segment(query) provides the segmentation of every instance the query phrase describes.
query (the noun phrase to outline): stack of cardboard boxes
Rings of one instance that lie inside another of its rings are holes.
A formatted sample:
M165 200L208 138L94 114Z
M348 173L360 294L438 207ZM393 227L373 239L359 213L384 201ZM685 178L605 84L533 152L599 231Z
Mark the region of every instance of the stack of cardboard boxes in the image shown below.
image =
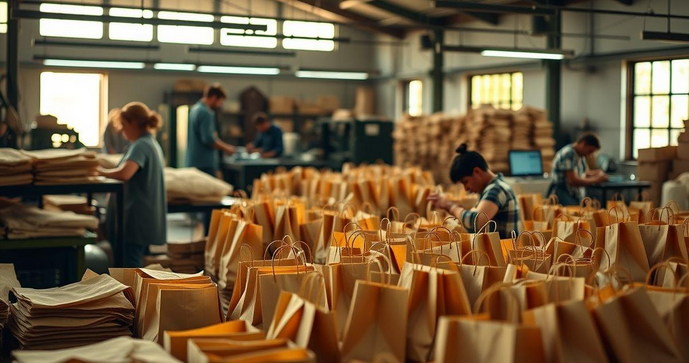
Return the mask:
M660 204L662 188L662 184L669 179L669 175L672 167L672 162L677 156L677 146L669 146L667 147L657 148L639 149L637 159L638 163L637 168L637 175L639 180L651 182L651 187L647 190L649 197L656 205Z
M672 171L670 174L670 179L676 179L680 175L685 172L689 172L689 120L684 120L684 131L678 135L678 141L677 154L672 163Z

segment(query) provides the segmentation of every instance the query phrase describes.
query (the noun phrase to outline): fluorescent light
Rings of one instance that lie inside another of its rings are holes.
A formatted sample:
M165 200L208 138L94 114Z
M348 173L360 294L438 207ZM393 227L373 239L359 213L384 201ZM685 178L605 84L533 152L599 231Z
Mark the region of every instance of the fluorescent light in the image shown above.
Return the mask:
M198 66L197 71L204 73L217 73L236 74L259 75L276 75L280 74L280 69L273 67L256 67L234 66L215 66L204 65Z
M193 64L170 63L155 63L153 66L154 69L159 70L186 71L194 71L197 67Z
M300 70L295 73L296 77L301 78L311 78L332 79L355 80L364 80L368 79L369 75L367 72L355 72L333 71L320 71L304 70Z
M44 59L43 64L47 66L70 67L95 68L106 68L129 69L142 69L145 67L145 63L141 62L121 61L112 61L90 60L78 60L56 59Z
M480 54L484 56L495 57L522 58L535 59L558 60L564 59L564 54L554 53L532 52L504 50L483 50Z

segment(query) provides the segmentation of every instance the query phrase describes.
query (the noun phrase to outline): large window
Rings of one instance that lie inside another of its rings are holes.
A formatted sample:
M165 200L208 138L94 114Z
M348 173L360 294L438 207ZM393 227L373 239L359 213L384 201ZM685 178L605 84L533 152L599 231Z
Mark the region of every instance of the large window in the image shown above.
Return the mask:
M470 81L471 85L470 101L471 107L475 109L483 105L491 105L497 108L518 110L522 107L523 97L523 74L519 72L512 73L490 74L472 76Z
M158 41L162 42L171 43L210 45L214 43L214 29L210 27L186 26L166 25L160 25L158 28ZM161 19L183 20L201 22L214 22L214 16L209 14L202 14L178 12L160 11L157 16Z
M104 93L105 75L97 73L70 73L42 72L40 76L40 113L53 115L58 118L58 123L67 125L79 133L80 141L87 146L94 147L99 145L103 115L107 106L103 97Z
M39 32L41 36L67 37L93 39L101 39L103 36L103 23L96 21L84 21L53 19L40 19L39 26ZM40 11L46 13L53 13L100 16L103 15L103 8L96 6L85 6L44 3L40 5Z
M109 24L109 38L113 40L138 41L149 42L153 40L153 26L149 24L136 24L115 22ZM137 18L142 18L151 19L154 13L150 10L133 9L123 8L112 8L108 11L111 16L115 16Z
M220 44L227 46L270 48L277 48L277 37L255 36L250 35L255 33L253 30L247 30L227 28L221 28ZM245 17L223 16L220 21L225 23L240 24L267 25L267 31L255 31L256 35L270 35L275 36L277 33L277 21L274 19L252 18Z
M683 127L683 120L689 119L689 59L668 60L637 62L630 65L632 88L631 96L628 135L628 155L636 159L639 148L660 147L671 145L677 145L677 138Z
M333 39L335 36L335 28L334 24L328 23L298 21L284 21L283 26L283 34L286 36L294 36L314 38L313 40L309 39L293 39L285 38L282 42L285 49L307 50L322 51L333 51L335 48L335 41L326 39Z

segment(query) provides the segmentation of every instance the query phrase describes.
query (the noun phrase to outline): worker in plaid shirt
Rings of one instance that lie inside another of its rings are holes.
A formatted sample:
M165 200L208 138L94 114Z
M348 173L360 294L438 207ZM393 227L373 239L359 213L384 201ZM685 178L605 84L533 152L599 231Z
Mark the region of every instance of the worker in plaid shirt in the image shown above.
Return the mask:
M519 206L514 193L504 180L502 174L493 172L489 169L486 161L478 152L468 151L465 143L456 150L459 155L454 158L450 173L451 180L455 183L461 182L468 192L479 193L480 197L477 205L469 211L449 201L439 194L431 194L428 198L434 207L443 209L458 219L469 232L475 233L474 224L479 229L490 220L494 220L497 224L497 231L502 239L509 239L512 231L519 233ZM479 217L480 213L484 213L488 218Z

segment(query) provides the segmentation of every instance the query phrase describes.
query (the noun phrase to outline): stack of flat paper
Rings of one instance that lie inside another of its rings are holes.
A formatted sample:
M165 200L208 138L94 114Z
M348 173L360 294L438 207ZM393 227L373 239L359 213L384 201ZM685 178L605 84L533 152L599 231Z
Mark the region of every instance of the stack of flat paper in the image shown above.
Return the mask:
M244 362L265 362L269 361L280 362L316 362L315 354L310 350L305 348L301 348L287 339L280 339L249 341L241 341L225 339L191 339L188 343L188 362L221 362L225 363Z
M223 318L217 286L208 276L183 274L164 271L145 269L137 269L134 284L134 289L136 297L136 336L163 344L163 332L167 330L185 330L203 327L222 322Z
M174 358L167 353L156 343L128 337L118 337L82 347L48 351L15 351L12 353L14 358L17 363L57 363L80 362L106 362L129 363L160 363L164 362L175 363L180 363L180 361Z
M83 237L87 229L94 230L98 228L98 219L92 216L82 215L67 211L60 212L44 210L35 207L18 204L11 203L0 206L0 227L4 227L6 234L5 238L10 239L20 239L46 237Z
M510 147L510 142L512 115L512 111L495 109L489 106L485 106L471 111L468 116L469 120L465 126L467 131L467 145L469 150L476 151L482 154L493 171L502 172L509 170L508 159L508 155Z
M43 197L44 209L54 211L70 211L78 214L93 215L95 214L95 206L89 206L87 198L85 196L73 195L45 195Z
M101 167L110 169L115 168L118 166L124 155L125 154L106 154L100 153L96 155L96 159Z
M261 340L266 338L264 332L252 326L247 322L242 320L235 320L198 329L182 331L165 331L164 344L165 350L176 358L183 360L187 360L187 347L189 339L229 339L239 341Z
M10 306L9 293L14 287L22 287L17 279L13 264L0 264L0 331L2 331L9 318ZM0 334L0 347L2 347L2 334Z
M532 119L527 115L529 114L518 112L513 119L512 129L511 150L529 150L533 149L532 140L533 123Z
M195 168L165 168L165 183L168 200L172 202L176 201L183 202L219 202L226 196L232 192L233 187L224 181L202 172Z
M79 282L61 287L42 290L16 287L12 290L18 301L11 306L10 329L22 349L61 349L86 345L121 336L131 336L131 327L134 321L134 298L131 288L122 284L108 275L93 275Z
M21 151L9 148L0 148L0 186L32 184L33 178L31 163L31 158L23 153Z
M180 273L194 274L203 270L205 262L204 254L206 241L202 240L190 242L168 242L166 246L166 254L160 255L145 256L144 265L155 264L159 264L163 267L168 268L175 272Z
M38 185L65 184L72 184L94 182L102 181L102 178L97 176L97 171L98 163L95 152L87 151L84 149L73 150L63 149L44 149L46 150L24 151L22 152L33 159L34 183Z

